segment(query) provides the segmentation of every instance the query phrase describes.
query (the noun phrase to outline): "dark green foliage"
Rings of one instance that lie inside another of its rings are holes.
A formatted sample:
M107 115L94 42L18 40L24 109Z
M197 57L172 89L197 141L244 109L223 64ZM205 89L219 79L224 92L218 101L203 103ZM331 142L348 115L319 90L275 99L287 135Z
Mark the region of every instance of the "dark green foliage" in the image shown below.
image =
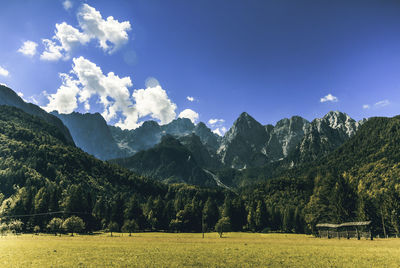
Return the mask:
M124 232L130 233L129 234L130 237L132 233L133 232L135 231L138 230L138 225L135 220L126 220L124 223L124 224L121 229Z
M161 143L152 148L145 151L142 151L129 158L124 158L110 161L132 170L133 172L167 182L172 183L178 183L183 182L195 185L208 186L214 186L216 185L212 178L202 170L202 166L197 163L196 159L191 152L176 139L170 135L167 135L162 137Z
M110 233L111 236L113 236L113 232L117 232L119 231L119 227L118 223L111 221L108 225L107 229Z
M60 232L62 231L63 220L60 218L56 218L58 217L51 219L52 220L48 223L47 228L48 230L56 235Z
M204 230L226 230L229 222L229 230L236 231L247 230L261 232L273 231L288 232L313 232L318 222L338 222L362 220L372 220L374 232L400 234L400 117L390 118L372 118L361 127L357 134L328 156L293 168L288 168L288 163L270 164L263 167L243 170L224 169L217 173L221 180L231 186L243 185L235 193L217 188L205 188L184 184L165 184L138 176L126 169L96 159L70 144L56 127L38 118L27 114L15 108L0 105L0 214L3 219L2 226L13 226L13 222L21 222L18 231L33 231L36 225L41 230L47 229L53 233L60 232L59 220L65 219L63 226L80 216L80 231L89 231L111 228L113 232L123 226L123 231L152 230L187 232L200 232ZM140 153L137 162L146 159L147 170L151 170L152 161L163 163L163 168L154 172L182 174L178 181L208 183L198 176L195 170L202 171L192 154L174 138L167 135L159 147ZM193 164L192 169L186 170L180 165L182 160ZM60 218L56 223L54 212ZM78 231L71 227L70 231ZM155 155L153 150L159 150Z
M222 218L218 220L217 224L215 225L215 229L218 233L221 239L224 232L226 232L230 231L231 225L229 217L222 217Z
M63 229L67 231L67 232L71 232L72 237L76 232L82 232L85 228L85 224L83 220L79 217L75 216L72 216L68 218L63 222Z

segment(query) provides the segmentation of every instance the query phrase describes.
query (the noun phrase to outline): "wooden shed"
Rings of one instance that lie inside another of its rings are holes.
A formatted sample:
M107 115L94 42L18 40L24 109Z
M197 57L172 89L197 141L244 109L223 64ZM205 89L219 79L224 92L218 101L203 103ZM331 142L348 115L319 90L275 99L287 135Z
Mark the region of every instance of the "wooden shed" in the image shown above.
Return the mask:
M346 239L355 238L359 239L362 237L373 240L372 232L370 227L371 221L365 221L361 222L347 222L339 224L325 223L321 223L316 225L318 232L318 237L323 238L321 237L330 238L348 238Z

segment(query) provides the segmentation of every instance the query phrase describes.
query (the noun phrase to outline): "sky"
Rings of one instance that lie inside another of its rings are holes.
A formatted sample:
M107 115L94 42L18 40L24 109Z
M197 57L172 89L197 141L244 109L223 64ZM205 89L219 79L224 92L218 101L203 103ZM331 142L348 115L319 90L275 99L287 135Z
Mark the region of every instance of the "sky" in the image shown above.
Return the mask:
M275 0L252 0L248 1L220 0L185 1L181 0L84 1L74 0L0 0L0 82L9 86L27 101L34 103L49 111L56 110L62 113L80 112L101 113L108 123L126 129L134 129L150 118L164 124L178 117L186 117L195 122L205 122L216 133L223 134L244 110L262 124L274 124L282 118L298 115L310 120L322 116L333 109L345 112L357 120L373 116L394 116L400 114L400 1L355 1L301 0L297 1Z

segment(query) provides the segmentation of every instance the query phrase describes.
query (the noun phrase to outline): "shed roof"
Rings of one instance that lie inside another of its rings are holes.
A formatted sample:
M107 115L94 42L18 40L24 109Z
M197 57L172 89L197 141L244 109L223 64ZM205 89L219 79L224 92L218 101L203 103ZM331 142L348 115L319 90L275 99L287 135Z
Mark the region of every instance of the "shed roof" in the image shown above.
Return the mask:
M342 227L357 226L366 226L372 223L370 222L372 221L364 221L362 222L348 222L340 224L322 223L316 225L316 227L336 228Z

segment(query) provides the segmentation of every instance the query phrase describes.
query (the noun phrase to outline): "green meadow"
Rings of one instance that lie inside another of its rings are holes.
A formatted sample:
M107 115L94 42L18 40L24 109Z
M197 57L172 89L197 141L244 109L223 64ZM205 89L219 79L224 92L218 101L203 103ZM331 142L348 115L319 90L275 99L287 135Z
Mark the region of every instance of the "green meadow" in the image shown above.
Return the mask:
M143 233L136 233L132 235L117 233L112 237L107 233L96 235L54 236L45 234L35 235L11 235L0 237L0 267L108 267L112 266L137 267L291 267L396 267L400 266L400 239L354 240L320 239L305 235L283 234L226 233L222 239L215 233L206 233L204 240L201 234Z

